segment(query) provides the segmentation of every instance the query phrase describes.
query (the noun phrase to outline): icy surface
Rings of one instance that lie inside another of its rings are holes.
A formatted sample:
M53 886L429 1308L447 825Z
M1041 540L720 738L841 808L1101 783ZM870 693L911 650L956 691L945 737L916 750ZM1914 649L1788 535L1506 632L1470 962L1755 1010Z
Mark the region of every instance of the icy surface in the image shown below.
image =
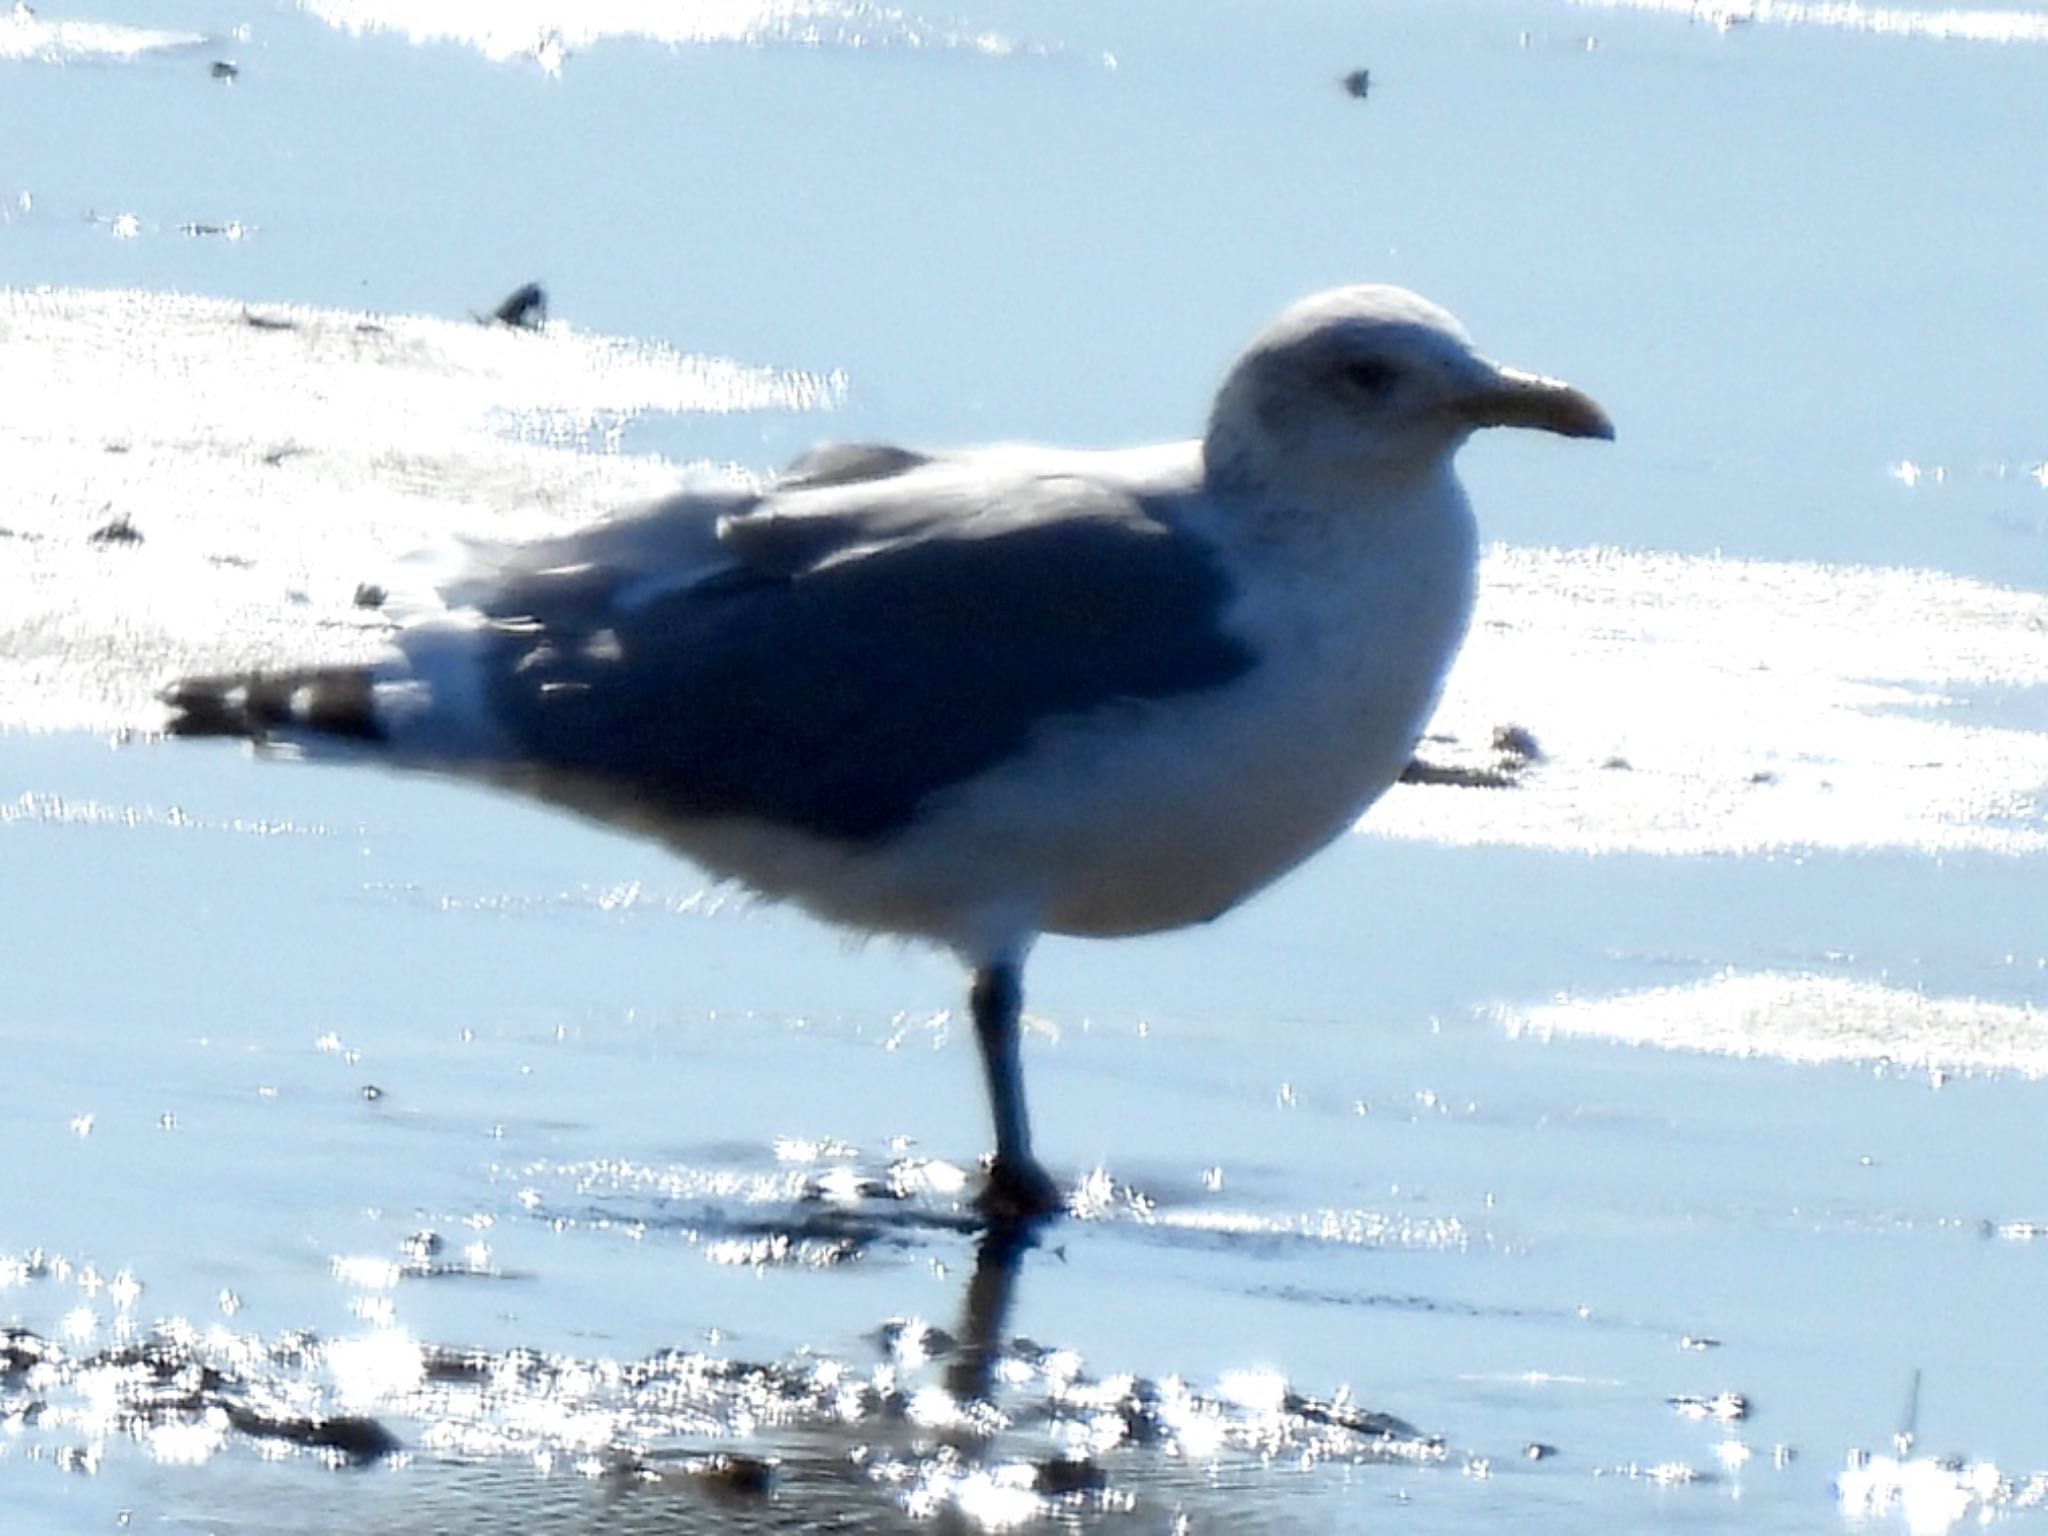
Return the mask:
M1045 1531L1950 1533L2048 1529L2048 1414L2037 1382L2042 1323L2045 683L2048 124L2037 5L1566 4L1564 0L1302 0L1288 7L996 0L926 4L234 7L221 0L46 1L0 23L0 1062L0 1523L11 1532ZM765 476L819 439L1121 444L1196 431L1220 367L1279 306L1314 288L1373 277L1443 300L1493 353L1584 385L1618 420L1612 449L1486 433L1462 463L1488 538L1481 617L1411 783L1269 896L1199 931L1034 955L1026 1050L1037 1136L1071 1208L1035 1249L991 1249L971 1208L987 1121L954 966L749 903L652 847L477 791L150 738L153 687L190 665L366 653L454 537L556 527L692 476ZM551 302L535 331L478 320L535 278Z

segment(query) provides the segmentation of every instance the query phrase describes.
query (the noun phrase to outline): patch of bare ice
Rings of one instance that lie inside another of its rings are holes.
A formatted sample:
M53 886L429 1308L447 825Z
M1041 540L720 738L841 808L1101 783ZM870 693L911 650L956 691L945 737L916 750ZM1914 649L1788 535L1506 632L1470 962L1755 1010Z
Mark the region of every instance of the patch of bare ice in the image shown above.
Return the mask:
M417 43L452 42L473 46L494 62L531 61L556 74L569 56L607 39L636 39L675 47L712 44L779 45L857 49L880 47L961 50L995 56L1053 52L1001 34L922 18L894 7L857 0L696 0L684 5L656 0L503 0L485 7L465 0L300 0L306 12L331 26L353 32L390 31Z
M1935 997L1875 983L1814 975L1769 973L1727 973L1706 981L1591 998L1567 997L1534 1007L1502 1009L1500 1017L1514 1035L1587 1037L1671 1049L1815 1064L1871 1062L1930 1073L2014 1071L2033 1077L2048 1075L2048 1014L2036 1008L1963 997Z
M1971 694L1988 688L2022 694L2048 686L2048 597L1927 571L1778 563L1640 552L1494 548L1485 560L1476 622L1433 727L1423 758L1467 759L1507 721L1526 729L1538 753L1505 789L1400 785L1360 823L1368 833L1433 841L1678 854L1795 848L2038 851L2048 847L2048 692L2039 692L2035 719L1977 719Z
M47 20L26 3L14 3L0 15L0 61L42 62L60 64L126 62L154 54L182 52L202 47L209 41L203 34L86 20Z
M1644 10L1673 13L1727 30L1752 25L1814 27L1941 40L2001 43L2048 43L2048 11L2018 7L1933 8L1865 4L1855 0L1572 0L1584 8Z

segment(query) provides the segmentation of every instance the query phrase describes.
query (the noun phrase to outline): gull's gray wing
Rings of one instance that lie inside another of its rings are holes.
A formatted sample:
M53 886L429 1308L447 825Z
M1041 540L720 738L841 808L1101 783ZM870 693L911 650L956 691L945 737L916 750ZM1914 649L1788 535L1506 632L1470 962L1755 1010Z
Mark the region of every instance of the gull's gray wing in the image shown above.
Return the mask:
M605 805L638 822L741 814L848 841L883 837L905 825L931 793L984 771L1022 748L1039 723L1122 701L1156 699L1222 685L1252 666L1249 650L1221 626L1232 587L1209 546L1133 493L1078 474L975 473L956 462L864 448L754 496L712 508L686 497L639 515L656 526L552 542L546 563L510 573L477 604L490 619L481 662L486 711L531 785L589 809ZM670 547L693 550L687 575L610 555ZM707 569L701 543L708 527L725 559Z

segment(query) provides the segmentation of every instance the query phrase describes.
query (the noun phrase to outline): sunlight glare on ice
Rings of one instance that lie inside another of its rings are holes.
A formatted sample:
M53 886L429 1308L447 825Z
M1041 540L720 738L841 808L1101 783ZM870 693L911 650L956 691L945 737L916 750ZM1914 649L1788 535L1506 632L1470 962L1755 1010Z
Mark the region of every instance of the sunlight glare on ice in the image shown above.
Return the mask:
M1703 982L1590 998L1566 998L1533 1007L1501 1009L1499 1015L1513 1036L1574 1036L1743 1057L1772 1058L1802 1064L1877 1062L1919 1071L2014 1071L2033 1077L2048 1075L2048 1016L2038 1009L1969 998L1936 997L1870 982L1815 975L1728 973Z

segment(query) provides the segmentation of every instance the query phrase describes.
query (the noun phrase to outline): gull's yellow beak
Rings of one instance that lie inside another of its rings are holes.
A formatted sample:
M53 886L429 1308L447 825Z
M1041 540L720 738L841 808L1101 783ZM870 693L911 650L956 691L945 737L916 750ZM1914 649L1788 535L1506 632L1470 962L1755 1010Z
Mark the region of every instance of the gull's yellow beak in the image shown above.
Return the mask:
M1602 407L1585 393L1559 380L1506 367L1496 367L1494 377L1484 386L1453 401L1453 408L1462 418L1479 427L1505 426L1540 429L1571 437L1613 440L1615 433L1614 424Z

